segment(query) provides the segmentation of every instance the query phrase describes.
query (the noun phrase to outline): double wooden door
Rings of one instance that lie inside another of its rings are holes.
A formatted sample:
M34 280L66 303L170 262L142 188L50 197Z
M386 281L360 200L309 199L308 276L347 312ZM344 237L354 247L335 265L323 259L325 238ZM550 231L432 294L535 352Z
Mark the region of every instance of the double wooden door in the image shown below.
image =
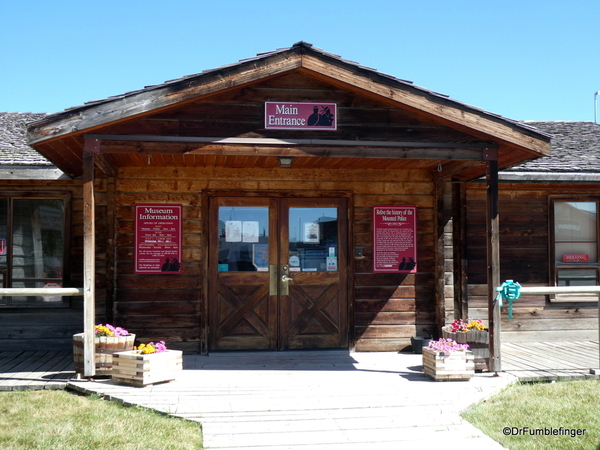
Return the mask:
M227 197L212 197L210 206L209 291L209 348L213 350L236 349L261 349L342 348L348 346L347 259L347 237L346 200L342 199Z

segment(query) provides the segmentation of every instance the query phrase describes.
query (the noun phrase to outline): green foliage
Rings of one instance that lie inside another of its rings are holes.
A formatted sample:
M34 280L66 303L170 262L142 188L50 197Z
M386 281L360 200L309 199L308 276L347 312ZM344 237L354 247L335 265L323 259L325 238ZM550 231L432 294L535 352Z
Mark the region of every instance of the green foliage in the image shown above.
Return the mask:
M559 450L596 450L600 449L600 416L597 409L600 404L600 380L583 380L533 384L518 384L510 387L492 398L473 406L461 416L467 420L504 446L511 450L544 450L548 449ZM571 430L579 430L580 435L571 436ZM509 428L509 435L505 435L505 428Z
M118 450L202 450L202 436L200 424L166 416L147 409L136 407L124 407L116 403L102 400L96 396L88 397L77 396L64 391L19 391L0 393L0 447L4 450L48 450L52 449L71 450L120 449Z

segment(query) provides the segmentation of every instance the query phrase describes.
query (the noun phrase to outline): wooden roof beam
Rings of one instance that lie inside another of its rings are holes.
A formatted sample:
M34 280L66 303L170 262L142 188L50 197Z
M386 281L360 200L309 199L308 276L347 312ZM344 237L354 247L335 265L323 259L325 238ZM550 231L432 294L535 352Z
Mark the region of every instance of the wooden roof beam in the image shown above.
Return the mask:
M483 161L482 151L477 149L433 148L367 147L315 146L296 147L292 146L273 147L261 146L231 146L214 144L210 145L176 144L165 144L149 143L133 145L107 142L102 144L100 154L177 154L200 155L275 157L282 156L305 157L372 158L432 160Z
M486 154L495 151L495 143L421 142L367 141L345 140L298 139L243 138L221 138L157 136L86 135L86 140L99 141L98 153L142 153L155 154L162 153L207 155L256 156L332 157L415 159L470 160L481 161L486 159Z

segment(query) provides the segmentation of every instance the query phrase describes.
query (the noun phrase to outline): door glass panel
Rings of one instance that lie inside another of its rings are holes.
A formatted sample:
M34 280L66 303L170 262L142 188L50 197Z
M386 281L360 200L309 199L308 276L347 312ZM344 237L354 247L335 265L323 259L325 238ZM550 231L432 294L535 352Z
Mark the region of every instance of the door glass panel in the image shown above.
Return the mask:
M324 272L329 271L338 271L338 225L337 208L315 207L291 207L289 211L289 261L290 271Z
M269 252L269 229L268 225L269 213L269 207L255 207L221 206L219 210L218 271L225 272L268 271L269 262L268 258Z
M64 201L56 199L14 199L14 206L12 246L13 250L12 267L12 287L37 288L52 286L57 287L62 286L63 278L64 230ZM62 298L58 296L30 297L17 297L13 296L11 300L12 304L43 302L62 302Z

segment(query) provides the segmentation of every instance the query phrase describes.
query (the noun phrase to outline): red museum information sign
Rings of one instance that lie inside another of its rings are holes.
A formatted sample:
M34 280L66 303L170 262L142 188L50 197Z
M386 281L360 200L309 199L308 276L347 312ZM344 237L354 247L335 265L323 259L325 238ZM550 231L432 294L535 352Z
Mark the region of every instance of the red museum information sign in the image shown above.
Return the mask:
M135 206L135 274L182 274L181 266L182 244L182 206L167 204L140 204Z
M373 272L394 272L413 273L417 271L416 238L417 234L416 223L417 210L416 206L373 206Z

